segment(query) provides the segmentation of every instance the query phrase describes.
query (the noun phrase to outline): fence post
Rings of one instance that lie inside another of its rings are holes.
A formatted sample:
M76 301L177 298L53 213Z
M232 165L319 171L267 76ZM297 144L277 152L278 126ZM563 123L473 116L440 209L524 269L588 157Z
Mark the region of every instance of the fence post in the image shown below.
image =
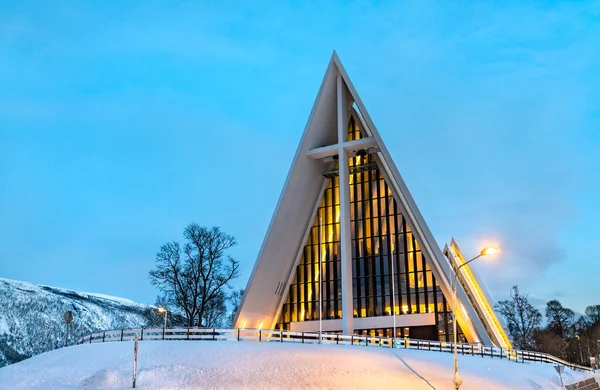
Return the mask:
M190 328L188 327L186 331L186 337L189 341L190 333Z
M90 345L92 343L92 339L93 333L91 333L89 337L90 337Z
M263 341L262 340L262 331L263 330L259 329L259 342Z
M134 353L133 372L133 386L131 387L135 388L136 386L137 366L138 343L138 339L136 335L135 339L134 348Z
M217 339L216 338L216 329L214 328L212 329L213 335L213 340Z
M380 336L379 341L379 346L382 347L382 339Z
M339 344L339 332L336 336L336 344Z
M162 340L165 340L165 331L166 331L165 327L163 327L162 338Z
M280 341L282 344L283 340L283 335L282 337L283 333L282 329L280 329Z
M352 334L351 337L351 345L353 345L354 338Z
M121 333L120 341L123 341L123 337L124 331L122 328Z
M141 340L143 340L144 329L142 327L141 330Z
M102 342L105 342L105 331L103 331L103 338Z
M240 330L238 327L237 332L237 341L240 341Z

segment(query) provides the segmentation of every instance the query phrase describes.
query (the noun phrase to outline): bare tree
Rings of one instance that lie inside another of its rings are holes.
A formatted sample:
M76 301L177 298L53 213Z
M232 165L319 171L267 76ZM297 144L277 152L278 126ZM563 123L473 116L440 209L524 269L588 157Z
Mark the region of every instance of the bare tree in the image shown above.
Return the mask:
M228 319L228 323L230 327L234 327L235 326L234 321L236 315L245 291L244 289L240 289L235 291L229 296L229 301L232 305L232 309Z
M227 311L225 292L221 292L211 301L207 303L205 311L203 318L203 323L205 327L214 327L212 328L221 327L223 324L225 315Z
M573 332L573 327L575 320L575 315L573 310L562 306L562 304L557 300L552 300L547 303L545 314L547 322L547 328L552 331L558 336L564 340L570 338Z
M235 238L222 232L218 227L208 228L192 223L184 231L185 244L182 248L178 242L173 242L163 245L156 257L155 268L148 273L152 284L158 287L168 299L169 303L180 311L186 317L186 326L206 326L210 322L215 322L215 309L219 307L219 300L225 301L226 289L230 287L230 282L239 275L239 262L227 255L226 251L236 245ZM209 311L211 318L206 318Z
M237 244L234 237L221 232L218 227L206 228L193 223L185 229L184 236L188 241L185 247L185 252L189 263L193 265L192 269L193 273L192 277L197 309L198 325L203 326L207 318L205 317L207 310L211 304L215 306L216 301L222 299L224 304L225 297L223 292L226 287L230 287L230 282L239 275L239 262L224 253Z
M510 300L499 301L494 308L506 319L509 332L516 348L527 349L531 349L535 348L534 333L539 327L542 319L541 313L533 306L528 302L528 296L520 293L517 285L511 288Z
M600 305L590 305L585 308L585 318L591 326L592 325L593 325L599 322L600 322Z
M155 269L150 271L149 276L152 284L161 290L171 304L183 312L186 318L187 326L193 326L197 311L193 294L193 290L190 284L191 264L182 259L182 253L181 248L178 242L174 241L162 246L156 256Z
M536 330L534 333L534 338L536 346L536 350L542 352L548 353L557 357L564 359L568 358L567 354L567 350L570 344L562 338L553 331L548 329L542 330Z

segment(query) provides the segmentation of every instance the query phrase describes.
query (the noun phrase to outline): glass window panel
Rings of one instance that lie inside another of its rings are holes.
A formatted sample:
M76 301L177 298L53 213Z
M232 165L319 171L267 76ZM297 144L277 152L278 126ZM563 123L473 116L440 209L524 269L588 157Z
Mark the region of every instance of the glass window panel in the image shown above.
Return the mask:
M363 255L366 256L370 255L373 253L372 250L372 239L369 237L363 240L364 245L364 249L365 251Z
M369 225L373 224L372 225L372 235L373 237L377 237L380 235L379 226L379 219L377 218L372 218Z
M409 252L410 252L414 251L414 247L412 239L412 233L406 233L406 251Z
M424 272L417 272L417 287L422 288L424 288L424 283L425 283L424 279L425 277Z
M408 276L409 280L409 288L414 289L416 286L415 281L415 277L414 273L410 272Z
M383 293L387 296L391 294L391 282L390 277L391 276L387 275L383 277L384 282L384 289Z
M297 289L296 291L297 286L293 284L290 287L290 298L292 302L296 302L297 300L297 293L296 295Z
M411 273L414 271L414 255L412 251L408 252L407 252L406 256L408 261L408 272Z
M426 272L426 283L428 287L428 290L433 291L434 287L435 287L434 285L432 273L430 270Z
M422 254L420 251L416 253L417 266L417 270L420 271L424 270L422 258Z

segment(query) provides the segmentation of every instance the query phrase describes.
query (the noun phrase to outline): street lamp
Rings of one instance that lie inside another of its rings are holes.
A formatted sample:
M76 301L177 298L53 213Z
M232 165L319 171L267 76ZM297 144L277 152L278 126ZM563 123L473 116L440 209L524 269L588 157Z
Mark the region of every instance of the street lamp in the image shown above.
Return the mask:
M578 341L579 350L580 356L580 364L583 365L583 358L581 344L581 340L579 335L577 333L576 337Z
M466 265L483 256L495 254L499 250L494 247L484 247L481 251L479 255L465 262L459 266L456 270L453 280L452 288L453 290L452 300L453 322L453 337L454 343L453 347L454 363L454 376L453 380L454 384L456 390L458 390L462 384L462 380L458 373L457 346L457 333L456 298L456 287L458 275L461 268Z
M163 307L160 307L157 309L158 313L164 313L164 321L163 332L164 334L164 329L166 329L167 321L167 317L168 311L167 309Z

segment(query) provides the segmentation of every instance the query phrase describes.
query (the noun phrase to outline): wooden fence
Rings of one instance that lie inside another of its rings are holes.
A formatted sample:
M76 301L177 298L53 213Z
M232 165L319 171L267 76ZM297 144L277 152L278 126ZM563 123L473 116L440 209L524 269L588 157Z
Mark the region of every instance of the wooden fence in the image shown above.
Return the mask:
M220 341L273 342L295 342L293 343L348 345L374 347L411 349L452 353L454 343L404 338L397 338L335 334L278 330L252 329L183 328L156 328L148 328L113 330L93 333L76 340L78 344L134 340L136 336L141 340L197 340ZM593 368L573 364L546 353L504 349L499 347L485 346L478 344L457 344L457 353L463 355L479 356L489 358L507 359L518 363L537 362L563 366L580 371L593 371Z

